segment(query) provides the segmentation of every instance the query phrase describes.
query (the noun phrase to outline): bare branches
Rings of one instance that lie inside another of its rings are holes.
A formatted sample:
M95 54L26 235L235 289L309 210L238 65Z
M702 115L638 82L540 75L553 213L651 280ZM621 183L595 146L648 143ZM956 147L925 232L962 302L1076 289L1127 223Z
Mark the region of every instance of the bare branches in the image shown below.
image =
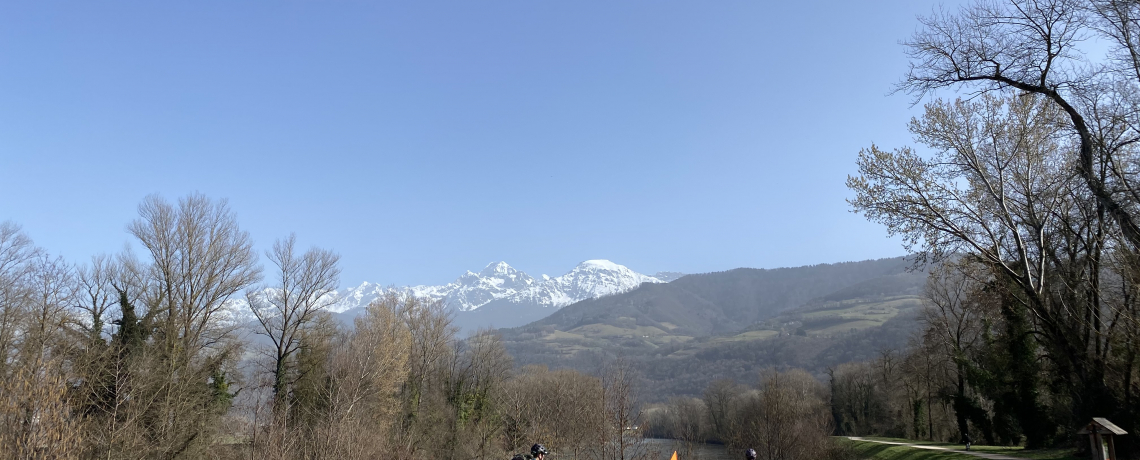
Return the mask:
M153 452L165 456L187 455L208 445L213 421L227 408L231 397L225 375L237 348L232 333L233 324L227 323L226 302L260 278L250 236L238 227L236 218L223 201L213 201L201 195L192 195L179 200L176 206L156 196L148 197L139 207L140 218L130 224L128 229L146 249L149 261L140 264L142 300L147 309L146 317L137 326L146 326L151 337L144 353L132 358L148 364L147 378L137 380L140 401L147 401L145 419L158 421L144 425Z
M3 371L15 350L15 344L22 319L34 292L31 287L30 276L34 267L33 261L42 254L42 251L34 246L31 239L26 236L16 224L6 221L0 223L0 371ZM4 375L0 372L0 378Z
M107 320L107 316L111 309L119 303L120 297L119 291L115 288L116 280L122 270L111 257L104 255L99 255L92 258L90 265L78 268L76 272L78 284L76 295L76 303L78 308L88 316L90 320L82 320L80 327L84 329L92 341L101 340Z
M1022 90L1042 93L1063 91L1076 80L1083 63L1076 46L1088 36L1088 14L1082 3L1075 0L1005 1L983 1L964 7L955 14L940 11L919 20L924 27L904 43L912 65L897 89L921 97L936 89L971 82L979 84L978 91L984 92L1012 86Z
M939 348L957 365L956 401L960 432L967 432L966 411L972 420L980 414L966 388L964 360L977 340L979 316L987 309L1000 311L1018 362L1036 361L1025 342L1029 334L1044 347L1043 356L1068 376L1070 398L1103 387L1096 376L1104 373L1109 349L1115 346L1112 334L1124 308L1113 315L1102 298L1101 278L1108 273L1101 259L1114 251L1132 252L1136 246L1116 243L1128 239L1124 226L1113 226L1112 210L1081 183L1082 166L1070 153L1088 146L1083 139L1076 143L1059 128L1067 115L1047 98L1029 93L1002 99L986 93L973 102L931 102L924 115L909 125L918 140L936 150L928 159L906 149L886 153L873 147L859 156L860 174L847 182L857 194L851 205L936 260L956 254L963 259L952 267L960 273L936 272L938 278L928 294L936 308L927 317L932 334L925 343ZM1093 132L1103 154L1112 145L1121 160L1131 143L1121 139L1119 128L1107 123L1095 125ZM1023 424L1046 423L1035 414L1042 413L1035 396L1018 396L1024 404ZM1031 388L1036 376L1031 364L1026 364L1015 374ZM1102 182L1110 174L1104 161L1096 179ZM981 308L979 296L1000 307ZM1040 443L1047 435L1033 432L1030 441Z
M953 14L942 12L920 19L924 27L904 44L911 59L910 70L896 89L910 93L918 100L936 89L950 87L968 89L978 94L1009 89L1044 96L1064 112L1079 141L1075 164L1088 189L1114 220L1133 249L1140 248L1140 227L1137 223L1137 209L1128 196L1120 196L1117 189L1128 188L1126 184L1118 184L1098 172L1098 165L1114 165L1117 151L1100 149L1094 127L1103 123L1098 118L1122 117L1129 119L1130 137L1135 137L1135 109L1105 113L1091 110L1090 103L1115 94L1134 101L1140 72L1136 41L1135 7L1128 2L1067 0L1012 0L1007 2L978 2ZM1090 63L1078 49L1080 42L1091 37L1106 38L1118 44L1111 59L1115 67ZM1107 75L1124 75L1120 78L1107 77L1110 84L1103 83Z
M976 102L930 103L924 116L911 122L911 129L920 141L938 150L931 159L923 159L908 148L886 153L874 147L859 154L860 175L848 179L848 184L857 194L850 204L873 221L883 222L891 233L902 236L909 249L919 249L936 260L965 248L1016 278L1029 296L1041 296L1045 276L1040 261L1049 255L1041 236L1059 226L1058 217L1069 213L1073 205L1067 195L1071 175L1064 173L1066 144L1054 135L1056 112L1038 98L1022 97L1003 100L987 96Z
M146 304L152 309L158 310L166 326L162 331L165 340L192 356L205 347L221 340L224 333L219 327L218 321L224 302L261 278L250 236L238 228L236 219L223 200L215 202L201 195L192 195L179 200L177 207L156 196L149 197L139 206L140 217L127 228L148 251L151 258Z
M326 250L312 248L299 256L295 254L295 236L291 235L286 239L277 241L267 256L275 266L276 284L246 293L247 301L260 326L256 332L268 337L272 342L274 384L273 389L277 403L283 403L288 384L289 360L299 348L302 330L313 321L318 313L334 302L339 280L338 255Z

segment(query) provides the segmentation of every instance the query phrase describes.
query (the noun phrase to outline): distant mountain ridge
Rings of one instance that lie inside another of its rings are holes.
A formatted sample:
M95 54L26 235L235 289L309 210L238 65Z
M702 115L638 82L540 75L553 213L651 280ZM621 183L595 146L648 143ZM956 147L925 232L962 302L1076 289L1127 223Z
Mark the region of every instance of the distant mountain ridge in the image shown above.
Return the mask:
M366 282L358 286L341 290L329 310L349 318L354 317L373 300L391 292L434 300L441 300L456 313L456 322L462 329L471 330L481 327L515 327L549 315L552 311L577 302L628 292L646 283L657 284L667 283L685 275L674 272L660 272L652 276L642 274L609 260L586 260L564 275L552 278L546 275L536 278L512 267L505 262L492 262L478 273L468 271L452 282L444 285L395 287Z

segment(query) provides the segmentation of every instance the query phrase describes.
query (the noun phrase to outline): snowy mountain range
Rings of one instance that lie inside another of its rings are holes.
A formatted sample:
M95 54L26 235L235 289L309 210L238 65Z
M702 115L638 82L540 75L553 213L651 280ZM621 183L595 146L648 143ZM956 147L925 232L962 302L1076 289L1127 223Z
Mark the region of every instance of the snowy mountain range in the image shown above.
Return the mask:
M355 287L327 293L329 302L327 309L333 313L345 324L351 326L354 318L364 313L366 305L390 292L402 296L411 295L430 300L440 300L454 312L453 324L466 334L482 328L505 328L521 326L548 316L563 307L580 301L628 292L646 283L667 283L685 275L677 272L660 272L651 276L638 273L624 266L605 260L587 260L562 276L552 278L546 275L535 278L502 262L491 263L478 273L468 271L453 282L434 286L423 285L402 287L384 286L367 281ZM245 297L230 300L221 314L233 323L253 325L255 318ZM272 295L274 288L265 288L261 294Z
M645 283L667 283L684 275L679 273L663 272L651 276L638 273L624 266L605 260L589 260L581 263L568 273L552 278L546 275L535 278L502 262L491 263L478 273L468 271L453 282L444 285L430 286L390 287L368 282L340 291L337 301L328 309L334 312L343 313L367 306L373 300L392 290L404 296L409 294L434 300L442 300L460 316L489 305L521 307L530 310L539 309L544 317L559 308L580 301L629 291Z

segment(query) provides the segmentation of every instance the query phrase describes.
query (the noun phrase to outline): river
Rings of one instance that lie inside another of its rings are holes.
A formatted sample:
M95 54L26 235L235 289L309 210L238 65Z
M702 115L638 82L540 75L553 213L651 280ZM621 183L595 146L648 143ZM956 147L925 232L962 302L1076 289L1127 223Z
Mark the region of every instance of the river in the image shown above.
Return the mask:
M692 452L686 452L684 443L675 440L650 438L644 440L647 449L651 451L655 450L660 453L661 460L668 460L674 451L677 451L679 455L679 460L737 460L735 456L730 456L727 450L723 445L705 444L699 444L695 445Z

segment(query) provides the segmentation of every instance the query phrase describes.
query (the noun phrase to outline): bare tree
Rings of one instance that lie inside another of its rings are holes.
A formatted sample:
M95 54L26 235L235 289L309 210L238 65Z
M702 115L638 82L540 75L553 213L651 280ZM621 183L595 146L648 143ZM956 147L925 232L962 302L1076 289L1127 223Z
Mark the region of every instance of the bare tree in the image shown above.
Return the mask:
M806 371L795 369L786 372L766 371L762 373L758 389L740 397L733 412L733 421L726 444L731 448L738 449L755 448L759 458L768 460L817 458L828 448L828 437L831 433L830 417L825 397L826 389Z
M183 355L180 359L196 356L202 349L220 344L229 332L219 324L226 301L261 278L250 236L239 228L236 219L224 200L215 201L196 194L180 199L176 206L157 196L148 196L139 207L140 218L131 223L128 229L148 251L150 258L146 303L149 308L157 310L162 321L161 339L167 343L167 348Z
M666 407L667 417L672 438L681 441L682 447L680 454L682 458L693 459L700 459L700 453L696 448L698 444L703 444L706 438L706 430L704 424L706 409L702 400L689 397L675 397L670 399Z
M452 323L452 314L441 301L431 301L411 296L402 297L406 324L411 333L411 342L408 380L402 384L401 395L404 406L403 423L397 434L401 444L400 451L403 456L415 458L427 442L445 434L440 432L447 425L446 393L437 385L443 381L441 372L447 368L458 329Z
M236 356L232 331L235 326L227 317L226 302L259 280L260 273L249 235L238 227L236 219L224 201L213 201L201 195L189 195L174 205L156 196L147 197L139 207L140 217L127 227L146 250L149 258L145 267L145 288L141 300L153 320L149 351L138 359L146 364L147 378L133 380L147 404L147 412L142 418L153 455L167 457L190 456L209 445L211 434L218 428L214 422L228 406L229 397L226 369Z
M107 316L119 302L121 296L115 285L121 270L114 259L105 255L99 255L93 257L89 265L77 268L76 273L78 284L76 295L76 306L85 313L88 318L81 323L81 328L85 329L91 341L102 340L104 329L108 321Z
M503 447L508 452L526 451L533 442L541 442L548 448L560 455L566 454L573 458L600 458L604 443L602 430L606 423L605 413L602 409L602 392L601 379L572 370L550 371L542 366L526 366L516 375L504 383L504 388L498 395L496 405L502 426Z
M878 434L886 431L885 422L893 417L888 408L888 397L877 384L873 367L870 363L846 363L831 371L831 404L837 433L845 435L861 435Z
M75 285L72 268L60 258L52 258L42 254L33 261L29 280L32 293L26 318L20 339L20 356L21 364L30 369L38 369L42 362L55 360L70 344L67 339L69 328L76 323L73 316L72 305Z
M982 93L1012 89L1042 96L1063 112L1078 140L1074 162L1088 190L1113 220L1133 249L1140 248L1140 223L1136 222L1140 195L1136 186L1135 142L1140 141L1140 119L1134 109L1140 77L1139 9L1134 2L1122 0L1012 0L1003 2L978 1L954 13L940 12L921 19L923 27L906 44L911 61L910 70L898 88L920 97L942 87L963 88ZM1089 62L1079 46L1083 41L1094 37L1115 45L1101 62Z
M286 239L277 241L266 255L276 268L274 272L277 277L274 285L247 292L246 299L260 326L257 332L269 338L272 344L271 356L273 380L274 410L282 414L285 407L287 390L290 383L290 360L298 350L303 329L314 320L317 314L335 301L335 291L339 282L338 255L326 250L312 248L298 256L295 252L295 235L291 235Z
M73 269L61 259L50 257L34 245L18 226L10 222L0 222L0 458L77 458L79 449L78 417L68 399L67 358L71 350L70 329L74 322L70 307L74 286Z
M731 379L719 379L709 384L703 395L704 404L707 411L711 430L714 436L723 442L728 434L734 403L746 389Z
M456 414L452 423L458 456L483 459L500 457L502 453L499 442L502 431L494 404L512 367L511 359L505 348L499 335L491 330L481 330L466 339L456 342L450 366L444 374L447 390L447 396Z
M995 308L989 305L992 296L988 296L982 291L986 286L987 275L984 269L973 265L967 259L956 263L947 263L932 271L926 287L926 306L922 317L926 326L927 342L941 352L943 360L953 370L955 394L954 393L959 438L963 439L968 432L967 420L970 414L965 408L968 395L967 379L970 363L988 331L986 325L995 322L994 314Z
M398 394L400 385L408 378L412 334L405 321L408 304L393 296L387 296L372 302L363 317L356 319L356 333L334 351L329 367L330 385L325 387L323 399L327 401L326 421L314 427L314 446L320 451L315 453L315 458L393 458L397 448L391 444L391 429L399 414Z
M79 418L73 411L67 399L67 384L60 360L41 362L37 368L21 367L10 377L0 382L0 457L28 459L80 459L82 438Z
M978 102L930 103L924 116L910 123L919 140L937 150L929 159L906 149L886 153L874 147L859 154L860 175L849 179L848 184L857 194L851 205L872 220L886 224L891 233L902 236L908 247L938 259L960 251L987 268L1011 313L1019 316L1022 309L1032 316L1037 338L1047 347L1048 357L1068 375L1070 396L1078 399L1093 396L1102 407L1113 405L1102 383L1112 339L1113 317L1100 298L1100 279L1105 267L1101 262L1109 237L1105 214L1078 184L1064 155L1073 146L1057 130L1058 109L1039 96L1030 94L1004 99L983 95ZM1093 405L1083 404L1071 408L1082 418Z
M642 458L645 454L644 447L641 443L643 418L638 394L637 376L632 362L619 358L605 364L601 372L602 391L600 395L603 418L599 432L599 458L603 460L621 460Z
M28 277L33 269L32 261L42 253L22 231L19 226L11 222L0 222L0 378L4 377L10 361L13 360L22 319L31 299L32 293Z

